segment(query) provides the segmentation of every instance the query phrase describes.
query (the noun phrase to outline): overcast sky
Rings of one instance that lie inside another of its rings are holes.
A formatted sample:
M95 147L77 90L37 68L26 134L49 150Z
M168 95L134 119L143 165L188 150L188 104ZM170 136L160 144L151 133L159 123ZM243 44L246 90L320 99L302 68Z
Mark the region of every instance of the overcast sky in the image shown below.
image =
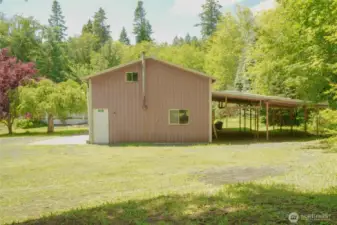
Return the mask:
M200 36L200 28L193 26L199 22L198 14L201 12L201 6L205 0L144 0L145 7L147 12L147 17L152 25L154 34L153 35L154 39L159 42L171 42L176 35L185 36L187 32L193 35ZM126 27L129 36L133 42L135 37L132 34L133 18L134 11L138 0L89 0L85 1L81 0L59 0L66 20L66 24L68 28L67 33L71 36L80 34L83 24L87 22L101 6L106 11L107 17L107 22L110 26L113 39L118 39L122 26ZM4 0L0 7L0 11L8 16L17 15L32 16L43 24L47 24L51 11L52 0L29 0L26 2L23 0ZM275 4L274 0L219 0L223 7L223 11L233 11L235 4L241 4L251 8L254 12L272 8Z

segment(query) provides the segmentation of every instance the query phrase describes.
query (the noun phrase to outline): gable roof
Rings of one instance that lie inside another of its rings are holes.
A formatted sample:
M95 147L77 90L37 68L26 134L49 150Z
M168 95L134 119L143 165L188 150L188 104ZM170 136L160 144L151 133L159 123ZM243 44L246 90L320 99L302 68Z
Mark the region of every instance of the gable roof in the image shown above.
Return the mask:
M154 57L146 57L145 60L151 59L160 63L165 64L172 67L191 73L198 76L204 77L210 79L212 79L212 83L216 81L216 79L206 74L192 69L188 69L178 65L170 63L169 62L157 59ZM95 74L83 77L82 79L86 80L99 76L103 75L107 73L116 71L125 67L140 63L142 62L141 58L140 60L131 61L131 62L113 67L103 71L99 72Z

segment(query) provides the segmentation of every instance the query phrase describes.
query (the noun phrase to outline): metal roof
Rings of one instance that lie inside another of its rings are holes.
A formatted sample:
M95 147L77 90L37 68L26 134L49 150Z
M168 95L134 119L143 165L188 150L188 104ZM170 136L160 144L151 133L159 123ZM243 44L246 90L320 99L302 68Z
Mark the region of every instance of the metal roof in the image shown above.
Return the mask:
M289 108L293 108L303 106L323 108L327 108L328 107L328 103L327 102L321 103L315 103L308 101L301 100L297 99L293 99L284 97L272 96L268 96L250 93L245 92L233 91L219 91L215 92L212 92L212 100L215 101L222 101L222 102L227 100L228 103L245 104L258 104L268 102L269 106Z
M154 57L146 57L145 60L151 59L158 62L165 64L190 73L200 76L210 79L212 79L212 82L214 82L217 80L211 76L201 72L183 67L178 65L161 60L158 59ZM86 80L89 79L111 72L115 71L128 66L142 62L141 58L140 60L137 60L124 64L99 72L95 74L84 77L82 79Z

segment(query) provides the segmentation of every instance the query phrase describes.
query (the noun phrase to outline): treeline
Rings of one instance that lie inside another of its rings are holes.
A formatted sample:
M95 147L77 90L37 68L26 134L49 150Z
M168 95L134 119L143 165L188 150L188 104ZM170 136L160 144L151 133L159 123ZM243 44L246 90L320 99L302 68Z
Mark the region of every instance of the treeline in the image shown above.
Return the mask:
M135 41L132 40L124 27L121 31L119 40L112 40L105 10L100 7L89 21L85 21L80 35L75 37L68 37L64 18L60 4L55 0L52 6L52 12L47 26L41 24L32 18L25 18L18 16L11 18L2 17L0 24L0 48L9 47L11 54L24 62L35 62L39 76L44 76L56 82L60 82L69 79L78 80L82 77L138 58L143 50L149 55L181 65L185 67L198 70L214 76L217 80L215 88L223 90L228 89L253 92L262 94L284 96L315 101L332 100L333 94L329 92L331 83L337 82L337 22L337 2L333 0L318 1L296 0L278 0L277 6L273 9L255 14L248 8L237 5L235 14L221 12L222 7L217 0L205 0L200 17L200 22L195 26L200 26L201 30L200 38L190 36L187 31L184 37L175 37L172 43L158 43L152 36L153 32L151 22L147 18L144 4L142 0L135 4L133 30Z

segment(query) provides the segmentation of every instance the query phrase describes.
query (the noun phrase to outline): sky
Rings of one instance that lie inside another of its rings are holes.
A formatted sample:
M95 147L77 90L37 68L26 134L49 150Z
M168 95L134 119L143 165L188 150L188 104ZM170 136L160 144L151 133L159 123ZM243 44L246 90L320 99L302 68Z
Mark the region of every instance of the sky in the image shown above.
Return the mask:
M201 11L201 6L206 0L143 0L147 14L147 18L151 23L153 30L153 38L158 42L166 42L171 43L174 37L178 35L184 37L187 33L200 37L200 27L193 26L198 23L199 19L198 15ZM132 42L134 42L134 37L132 33L133 29L133 24L134 12L138 0L89 0L85 1L81 0L58 0L61 5L66 22L68 36L80 35L82 27L94 14L101 6L106 12L107 22L110 26L111 35L114 40L118 39L123 26L127 29L128 34ZM4 0L0 7L0 11L7 16L19 15L26 16L31 16L43 24L48 24L48 19L51 13L52 0L28 0L27 2L23 0ZM244 5L251 8L255 13L275 7L275 0L218 0L223 7L222 11L233 11L236 4Z

